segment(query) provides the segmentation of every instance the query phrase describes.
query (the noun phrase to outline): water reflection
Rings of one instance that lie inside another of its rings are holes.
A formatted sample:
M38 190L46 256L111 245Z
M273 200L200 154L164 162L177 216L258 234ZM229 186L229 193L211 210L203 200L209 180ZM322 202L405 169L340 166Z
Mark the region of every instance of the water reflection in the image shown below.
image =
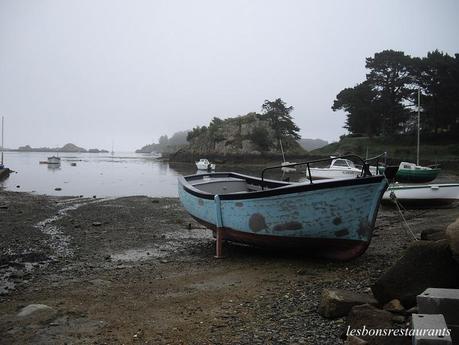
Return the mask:
M48 171L49 170L54 172L61 169L61 165L60 163L58 164L47 164Z

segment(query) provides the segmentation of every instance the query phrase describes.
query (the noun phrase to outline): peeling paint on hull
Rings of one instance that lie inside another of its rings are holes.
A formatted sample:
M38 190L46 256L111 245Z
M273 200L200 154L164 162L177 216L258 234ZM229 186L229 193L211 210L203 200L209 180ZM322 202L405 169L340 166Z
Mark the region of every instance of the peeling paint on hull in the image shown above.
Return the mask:
M381 198L387 186L385 178L375 176L362 179L346 180L342 182L323 182L314 186L295 184L289 186L271 190L261 196L256 193L246 193L242 201L240 193L235 200L231 200L231 196L225 194L219 203L223 233L223 239L260 246L269 247L298 249L308 255L341 260L347 260L361 255L366 249L370 242ZM179 196L186 210L196 219L210 229L216 230L216 202L208 197L202 198L196 193L190 193L183 181L179 185Z

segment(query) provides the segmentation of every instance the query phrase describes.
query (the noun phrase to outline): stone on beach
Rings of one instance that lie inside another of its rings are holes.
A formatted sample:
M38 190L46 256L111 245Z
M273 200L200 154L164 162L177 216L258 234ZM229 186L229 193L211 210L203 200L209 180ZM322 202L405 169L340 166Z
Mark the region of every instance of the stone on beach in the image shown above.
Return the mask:
M55 309L44 304L30 304L20 310L17 316L20 320L37 323L48 321L56 317L57 313Z
M446 230L446 235L452 254L453 252L453 256L459 263L459 218L454 222L449 225L448 226Z
M400 259L385 273L380 277L372 287L373 294L380 303L386 303L393 299L399 299L405 307L413 307L416 303L416 296L424 291L427 287L433 287L454 288L459 286L459 265L453 258L446 240L432 242L415 242L407 249L404 256Z
M353 306L348 316L348 328L350 331L355 330L375 330L374 332L381 330L386 330L393 329L393 314L387 311L379 309L369 304ZM385 336L369 335L373 333L370 333L366 335L357 335L362 339L373 345L389 345L410 344L409 339L405 337Z
M354 336L348 336L344 344L345 345L368 345L368 342L358 337Z
M396 314L401 314L405 313L405 309L401 303L400 300L396 299L394 299L390 301L383 306L383 309Z
M353 306L358 305L367 304L376 305L377 302L372 296L360 294L354 292L338 289L324 289L322 293L319 308L318 310L319 314L327 318L336 318L341 317L347 315Z
M421 240L432 241L434 241L446 239L446 233L444 228L428 228L430 229L426 229L421 232Z

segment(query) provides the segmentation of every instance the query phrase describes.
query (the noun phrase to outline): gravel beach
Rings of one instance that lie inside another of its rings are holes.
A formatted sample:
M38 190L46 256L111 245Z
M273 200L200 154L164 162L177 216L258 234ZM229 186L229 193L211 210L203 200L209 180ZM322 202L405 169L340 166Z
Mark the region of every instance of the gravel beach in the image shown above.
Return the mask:
M372 283L402 255L403 251L412 240L401 223L400 215L392 208L380 209L372 242L365 254L351 262L333 262L227 243L223 244L225 259L214 259L214 240L210 232L192 220L175 198L128 197L112 199L92 199L40 196L24 193L0 191L0 344L340 344L346 319L326 320L316 313L322 289L332 287L367 293ZM418 235L424 229L445 227L459 216L459 207L450 207L433 210L407 210L405 216L411 229ZM23 308L32 304L43 305L39 311L28 315L17 315Z

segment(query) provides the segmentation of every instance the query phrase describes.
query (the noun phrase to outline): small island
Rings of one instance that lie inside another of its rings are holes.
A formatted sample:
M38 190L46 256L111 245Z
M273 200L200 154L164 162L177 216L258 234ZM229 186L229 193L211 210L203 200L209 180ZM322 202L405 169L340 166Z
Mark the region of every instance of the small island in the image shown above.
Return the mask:
M86 153L84 152L93 153L108 153L109 151L102 149L102 150L95 148L87 150L72 143L68 143L64 145L65 146L54 148L44 147L34 148L29 145L21 146L16 150L12 150L12 151L23 152L53 152L74 153Z

